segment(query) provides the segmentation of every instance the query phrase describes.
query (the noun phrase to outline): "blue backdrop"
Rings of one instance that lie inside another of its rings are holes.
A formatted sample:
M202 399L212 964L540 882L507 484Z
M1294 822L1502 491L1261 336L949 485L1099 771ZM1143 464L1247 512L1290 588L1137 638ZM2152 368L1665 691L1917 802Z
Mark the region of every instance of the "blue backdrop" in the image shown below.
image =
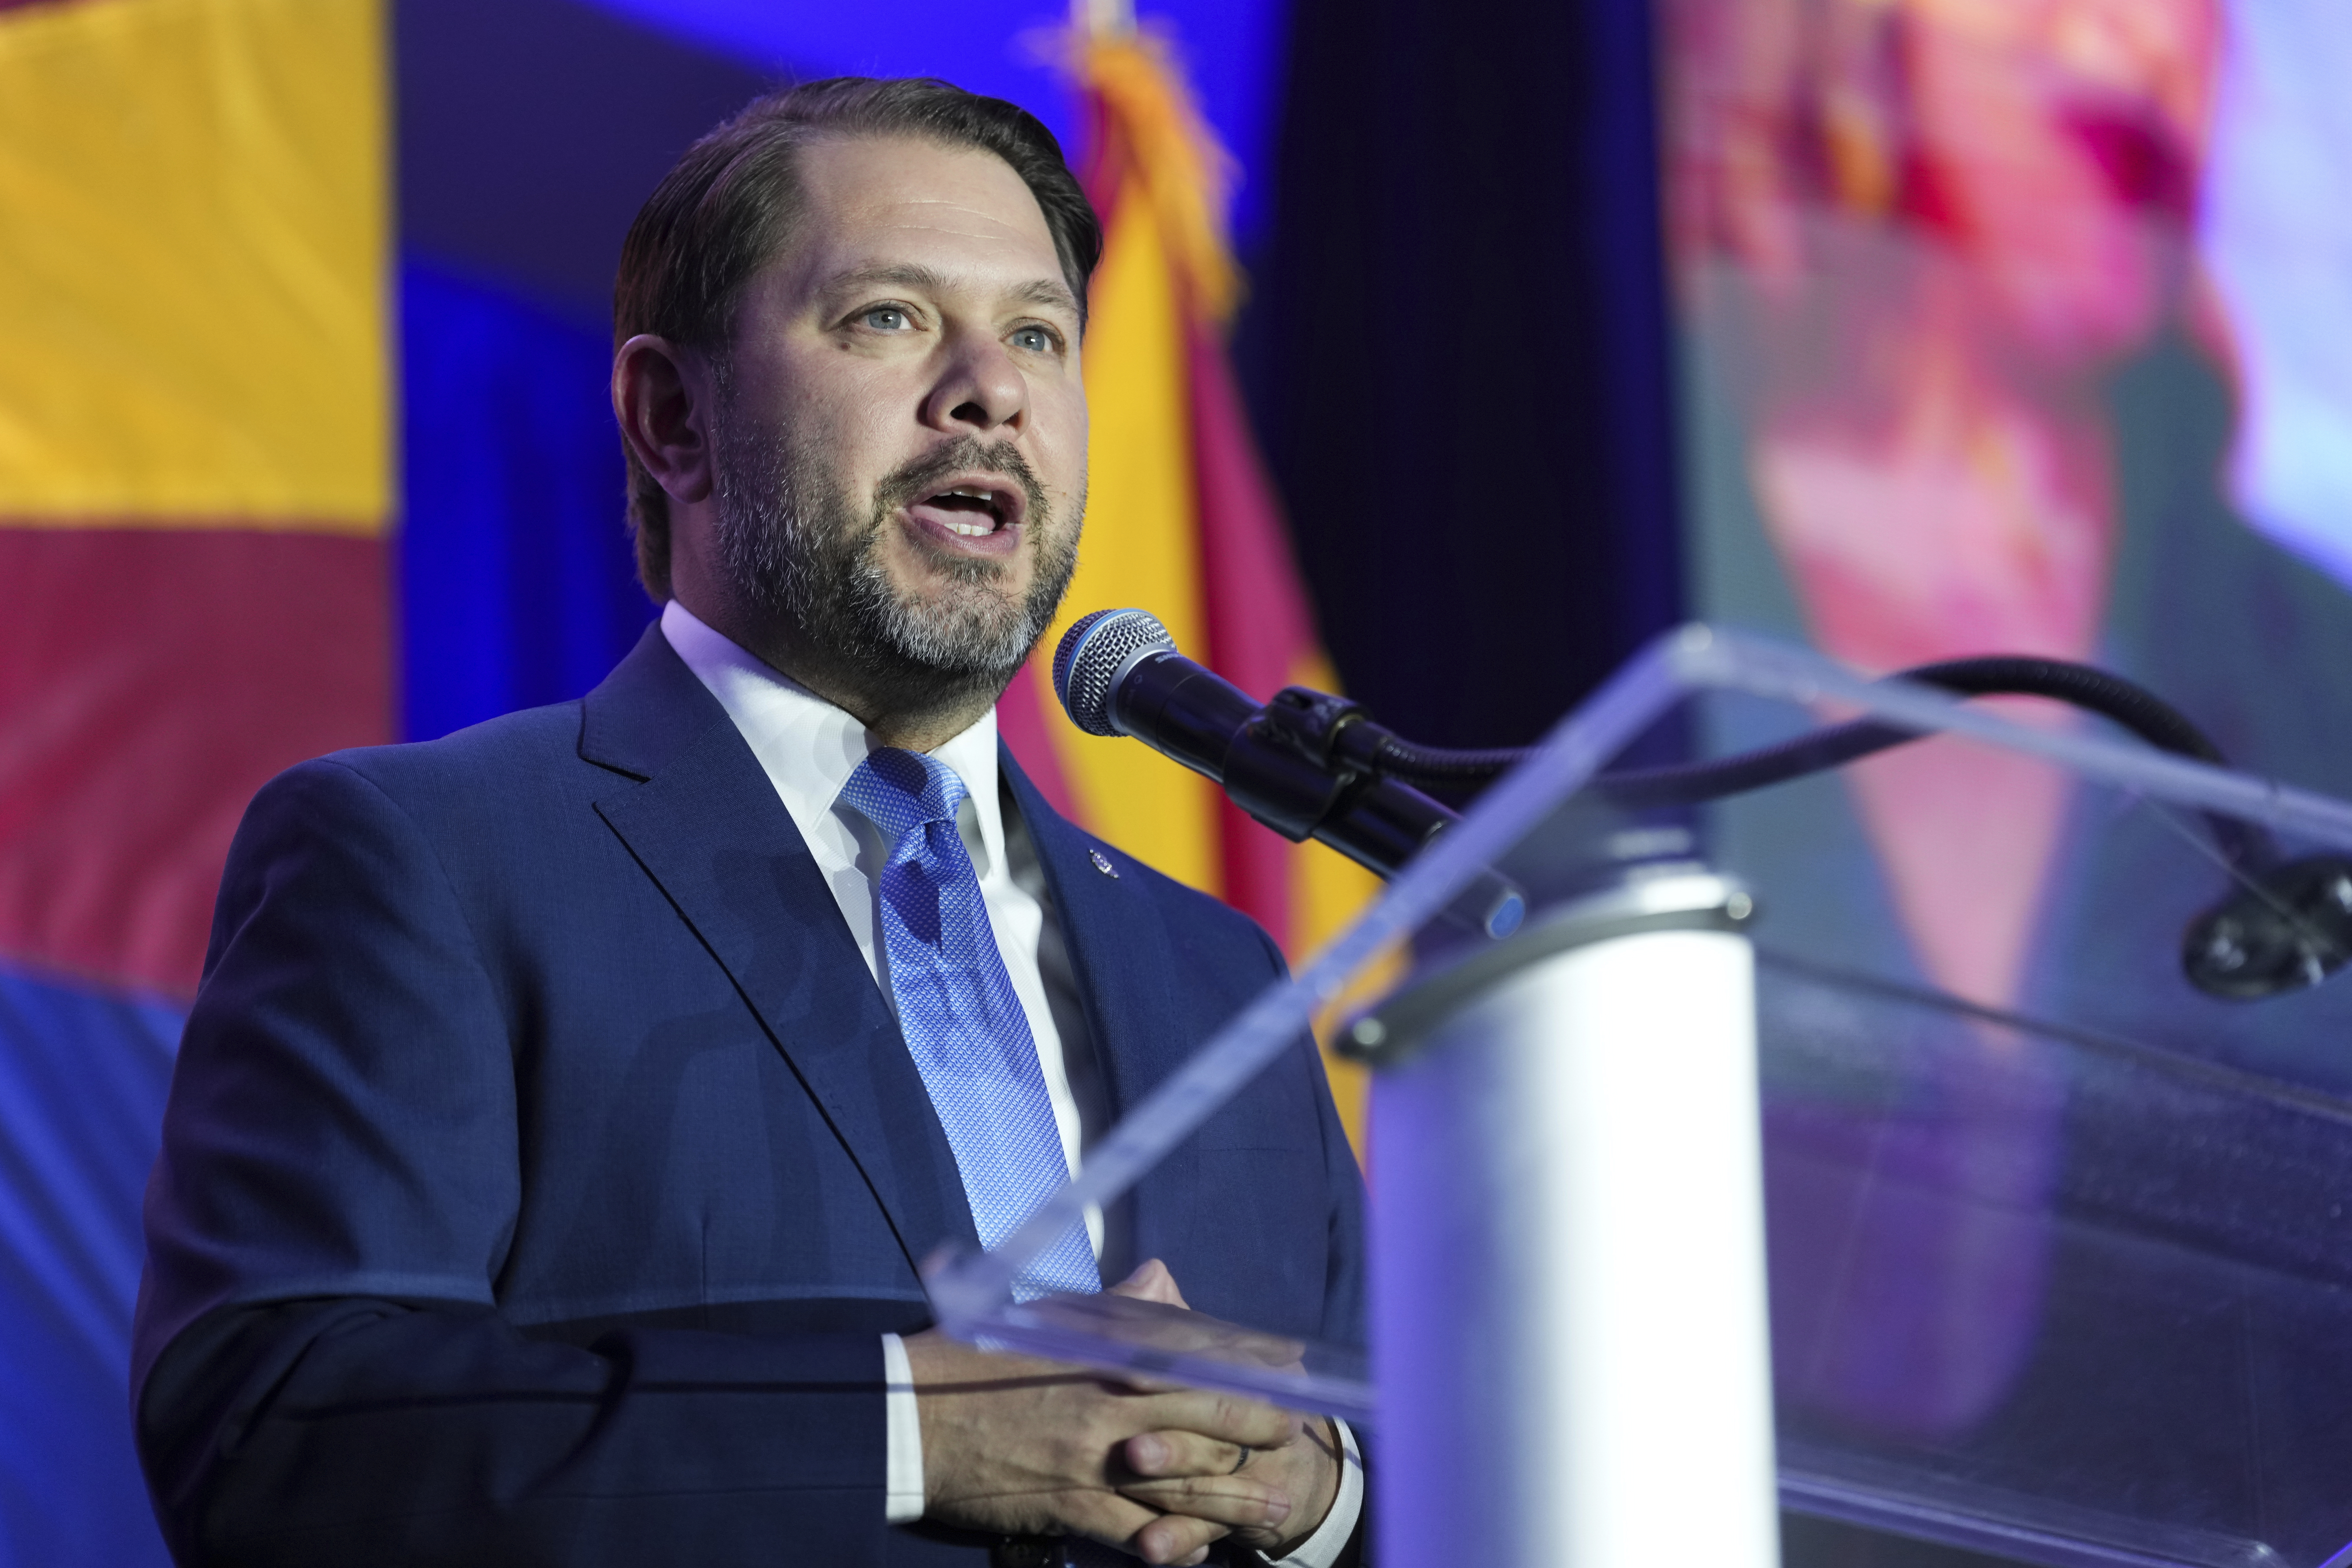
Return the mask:
M604 391L611 360L609 338L495 289L412 257L402 266L400 295L404 432L404 502L399 562L403 733L427 739L509 710L578 696L596 683L646 625L653 608L633 577L622 516L624 468Z

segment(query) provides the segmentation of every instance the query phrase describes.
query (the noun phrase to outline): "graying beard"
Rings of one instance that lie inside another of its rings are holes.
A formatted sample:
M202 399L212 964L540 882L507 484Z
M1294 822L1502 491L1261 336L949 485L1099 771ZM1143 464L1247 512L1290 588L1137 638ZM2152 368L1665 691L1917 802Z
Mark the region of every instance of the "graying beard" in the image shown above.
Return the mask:
M869 668L896 667L904 676L980 683L1008 681L1051 622L1075 566L1074 546L1040 558L1030 592L1015 605L990 588L1005 569L992 561L938 562L950 585L932 602L896 592L877 552L885 520L877 515L857 525L839 486L819 474L784 440L722 427L715 455L719 545L722 565L738 591L761 610L788 616L827 649Z

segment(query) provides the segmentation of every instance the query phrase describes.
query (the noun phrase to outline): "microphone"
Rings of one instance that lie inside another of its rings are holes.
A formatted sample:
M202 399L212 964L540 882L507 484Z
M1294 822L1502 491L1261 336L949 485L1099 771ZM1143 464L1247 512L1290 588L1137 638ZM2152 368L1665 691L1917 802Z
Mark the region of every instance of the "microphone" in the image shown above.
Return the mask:
M1250 816L1294 842L1313 837L1384 879L1391 878L1434 837L1460 820L1454 813L1415 788L1360 768L1335 752L1335 737L1363 710L1344 699L1293 686L1263 706L1214 673L1181 656L1163 625L1144 610L1127 608L1094 611L1073 624L1058 645L1051 673L1055 691L1074 723L1091 735L1130 736L1217 784ZM1513 884L1490 871L1482 873L1447 912L1489 937L1501 938L1517 928L1526 912L1525 898Z

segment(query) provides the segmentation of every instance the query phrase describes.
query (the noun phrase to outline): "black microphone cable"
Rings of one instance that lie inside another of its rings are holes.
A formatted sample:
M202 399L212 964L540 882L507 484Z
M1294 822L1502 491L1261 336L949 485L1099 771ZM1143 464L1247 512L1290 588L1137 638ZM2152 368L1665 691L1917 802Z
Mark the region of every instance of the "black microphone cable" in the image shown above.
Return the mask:
M2352 961L2352 858L2328 853L2286 860L2264 827L2225 814L2201 813L2222 868L2239 883L2232 894L2194 917L2183 933L2180 960L2184 975L2200 991L2228 1000L2257 1000L2316 985ZM2097 667L2040 657L1987 656L1922 665L1889 676L1967 696L2028 695L2054 700L2111 720L2159 750L2218 767L2229 766L2225 754L2191 721L2145 688ZM1859 720L1750 752L1700 763L1601 773L1589 786L1612 805L1627 808L1697 805L1827 771L1925 737L1921 731L1875 720ZM1352 761L1448 796L1469 793L1534 753L1528 750L1450 751L1416 745L1369 722L1351 726L1337 748Z
M2050 699L2108 718L2162 751L2217 766L2229 766L2218 746L2183 715L2146 689L2111 672L2078 663L2037 657L1989 656L1920 665L1885 678L1929 685L1961 696L2026 695ZM1591 784L1622 806L1643 807L1701 804L1822 772L1926 737L1921 732L1880 721L1862 719L1768 747L1707 762L1599 773ZM1339 737L1339 751L1351 762L1443 795L1473 790L1534 754L1532 748L1451 751L1417 745L1366 721ZM2275 847L2261 826L2217 813L2205 817L2226 863L2232 868L2264 868L2278 859Z

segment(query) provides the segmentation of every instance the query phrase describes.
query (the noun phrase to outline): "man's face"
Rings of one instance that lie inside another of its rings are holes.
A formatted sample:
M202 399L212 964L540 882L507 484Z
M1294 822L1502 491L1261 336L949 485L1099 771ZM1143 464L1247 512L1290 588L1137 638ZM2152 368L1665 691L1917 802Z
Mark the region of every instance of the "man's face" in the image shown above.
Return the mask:
M837 139L800 150L804 203L785 251L747 283L720 383L714 437L720 565L752 611L790 621L821 656L856 667L866 679L908 688L1006 680L1049 622L1072 571L1084 503L1087 417L1079 369L1079 317L1041 210L1019 175L994 155L906 140Z

